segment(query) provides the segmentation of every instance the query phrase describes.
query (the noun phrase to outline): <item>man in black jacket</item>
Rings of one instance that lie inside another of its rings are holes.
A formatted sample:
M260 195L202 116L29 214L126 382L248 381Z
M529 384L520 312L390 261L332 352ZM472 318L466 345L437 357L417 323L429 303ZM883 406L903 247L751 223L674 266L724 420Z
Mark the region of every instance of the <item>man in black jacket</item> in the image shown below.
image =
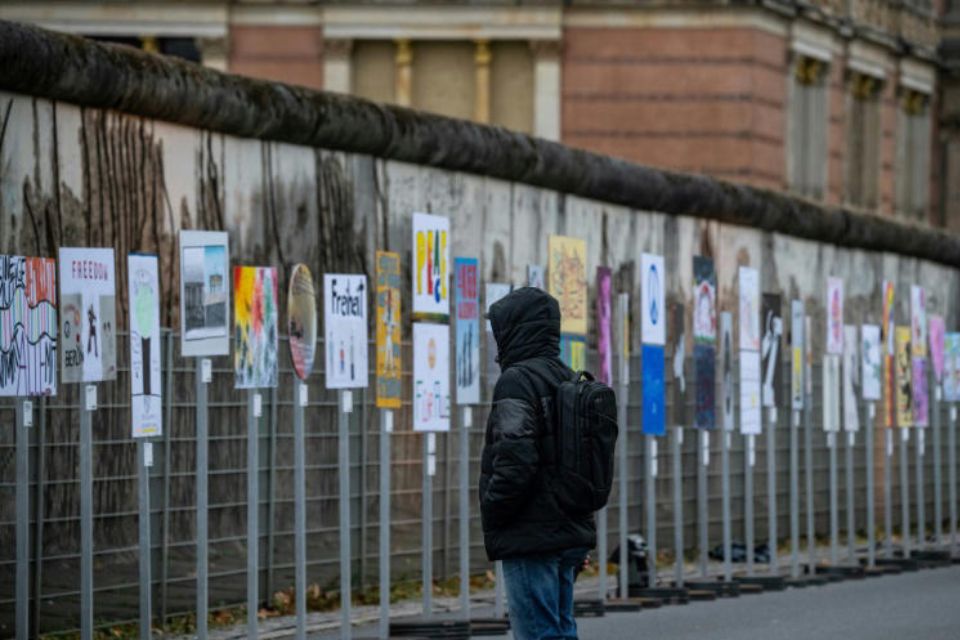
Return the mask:
M560 382L573 378L573 371L559 359L560 313L558 302L540 289L519 288L493 305L488 313L498 350L497 360L502 372L494 391L493 404L487 426L481 464L480 503L485 545L490 560L502 560L512 629L517 640L577 637L573 613L573 582L576 569L596 542L596 529L592 514L572 517L559 506L551 487L551 468L555 463L552 413L554 395Z

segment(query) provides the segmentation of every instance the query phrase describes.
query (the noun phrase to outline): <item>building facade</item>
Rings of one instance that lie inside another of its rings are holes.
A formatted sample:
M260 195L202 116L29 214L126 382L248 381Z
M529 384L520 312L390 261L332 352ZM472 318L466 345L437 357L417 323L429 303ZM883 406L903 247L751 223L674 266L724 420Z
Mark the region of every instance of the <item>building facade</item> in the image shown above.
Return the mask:
M0 2L0 16L189 58L230 72L340 92L505 127L652 166L707 175L928 224L960 229L960 178L960 145L960 106L953 96L960 84L960 62L951 45L957 2L941 8L927 0L838 0L650 3L609 0L532 0L525 2L276 2L249 0L192 3L159 0L136 2Z

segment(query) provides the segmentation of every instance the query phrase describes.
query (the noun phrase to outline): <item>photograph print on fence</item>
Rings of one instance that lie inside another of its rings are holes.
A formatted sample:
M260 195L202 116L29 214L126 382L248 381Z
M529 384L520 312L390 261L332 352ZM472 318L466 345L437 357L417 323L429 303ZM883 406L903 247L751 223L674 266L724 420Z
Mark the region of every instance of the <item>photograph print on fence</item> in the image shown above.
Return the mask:
M181 354L185 357L199 357L227 355L229 351L229 304L230 292L228 236L226 232L180 230L180 258Z

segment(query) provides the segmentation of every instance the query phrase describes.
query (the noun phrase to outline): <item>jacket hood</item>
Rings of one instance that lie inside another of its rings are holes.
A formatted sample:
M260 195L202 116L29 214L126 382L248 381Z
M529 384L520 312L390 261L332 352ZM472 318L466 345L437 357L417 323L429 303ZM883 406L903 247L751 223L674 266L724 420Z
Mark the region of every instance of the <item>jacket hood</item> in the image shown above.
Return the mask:
M540 289L531 287L524 287L515 290L491 306L487 316L491 323L498 350L497 361L503 371L514 363L535 357L559 357L559 348L561 320L559 305L556 299Z

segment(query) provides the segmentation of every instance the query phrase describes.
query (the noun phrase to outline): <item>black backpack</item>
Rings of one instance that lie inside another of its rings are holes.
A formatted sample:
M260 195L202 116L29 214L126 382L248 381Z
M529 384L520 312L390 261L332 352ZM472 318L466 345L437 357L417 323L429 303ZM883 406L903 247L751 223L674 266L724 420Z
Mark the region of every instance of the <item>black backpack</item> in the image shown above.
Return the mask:
M587 371L575 372L574 377L559 384L554 399L551 424L556 473L548 481L561 508L572 514L592 513L605 507L612 489L615 449L618 432L616 396L609 386L599 382Z

